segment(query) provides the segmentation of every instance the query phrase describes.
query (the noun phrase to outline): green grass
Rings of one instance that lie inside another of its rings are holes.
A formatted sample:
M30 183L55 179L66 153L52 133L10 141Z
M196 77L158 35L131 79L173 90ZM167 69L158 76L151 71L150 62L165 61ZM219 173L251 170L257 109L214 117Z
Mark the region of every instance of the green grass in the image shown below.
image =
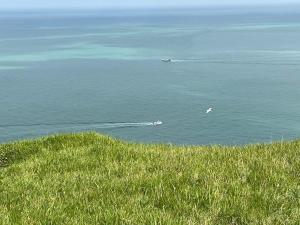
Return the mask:
M47 137L40 139L0 145L0 224L147 224L225 224L300 224L300 141L232 147L221 146L195 147L182 147L170 145L149 145L129 143L94 133L82 133Z

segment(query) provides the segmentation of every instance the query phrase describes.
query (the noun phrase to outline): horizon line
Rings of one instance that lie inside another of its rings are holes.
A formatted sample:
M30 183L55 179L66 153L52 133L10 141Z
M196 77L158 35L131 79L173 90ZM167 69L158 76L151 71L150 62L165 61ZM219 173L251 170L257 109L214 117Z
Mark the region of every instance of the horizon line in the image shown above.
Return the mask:
M95 7L89 6L91 7L82 7L78 6L68 7L14 7L16 8L9 7L0 9L0 12L25 12L48 11L83 11L90 10L88 11L105 10L113 10L117 11L122 10L134 10L143 9L147 10L156 9L164 9L162 10L168 9L172 10L173 9L223 9L238 8L243 9L241 8L253 9L257 9L261 7L265 9L267 7L271 8L276 7L286 7L288 8L298 6L300 10L300 3L285 3L281 2L279 3L272 3L266 4L262 3L256 4L251 3L241 4L201 4L179 5L181 6L175 5L169 5L155 6L151 5L147 6L113 6Z

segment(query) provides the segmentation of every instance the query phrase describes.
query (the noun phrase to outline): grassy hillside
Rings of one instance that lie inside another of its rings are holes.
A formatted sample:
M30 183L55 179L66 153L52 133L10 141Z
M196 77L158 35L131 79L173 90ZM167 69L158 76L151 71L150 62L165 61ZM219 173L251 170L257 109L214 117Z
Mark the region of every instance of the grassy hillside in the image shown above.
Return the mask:
M37 140L0 145L0 224L150 224L276 224L300 224L300 141L235 147L212 146L208 147L180 147L169 145L152 145L132 144L94 133L51 136Z

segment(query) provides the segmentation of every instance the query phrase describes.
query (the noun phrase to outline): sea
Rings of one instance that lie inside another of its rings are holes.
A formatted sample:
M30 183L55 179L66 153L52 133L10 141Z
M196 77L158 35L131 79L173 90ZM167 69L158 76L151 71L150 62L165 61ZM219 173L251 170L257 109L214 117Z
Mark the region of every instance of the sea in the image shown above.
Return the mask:
M144 9L99 9L76 11L53 10L47 11L0 11L0 142L5 143L23 139L30 139L53 134L93 131L132 142L147 143L163 143L185 145L239 145L290 140L300 138L300 6L290 7L223 7ZM172 59L164 63L162 59ZM208 108L212 108L211 112L206 113ZM158 120L163 124L155 124Z

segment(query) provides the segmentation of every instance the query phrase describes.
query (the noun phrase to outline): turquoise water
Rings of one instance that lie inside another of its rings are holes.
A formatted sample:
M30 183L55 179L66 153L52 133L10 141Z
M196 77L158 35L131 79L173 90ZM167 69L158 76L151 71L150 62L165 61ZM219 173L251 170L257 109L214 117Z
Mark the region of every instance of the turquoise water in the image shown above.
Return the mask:
M239 144L275 141L300 137L300 9L287 13L280 11L273 12L228 10L187 10L175 11L115 12L89 12L68 14L60 13L39 14L29 13L7 13L0 17L0 143L25 138L31 138L54 133L92 130L133 141L187 144ZM162 63L160 58L173 58L171 63ZM163 121L162 126L153 126L152 122L159 120ZM213 107L213 112L206 114L208 107Z

